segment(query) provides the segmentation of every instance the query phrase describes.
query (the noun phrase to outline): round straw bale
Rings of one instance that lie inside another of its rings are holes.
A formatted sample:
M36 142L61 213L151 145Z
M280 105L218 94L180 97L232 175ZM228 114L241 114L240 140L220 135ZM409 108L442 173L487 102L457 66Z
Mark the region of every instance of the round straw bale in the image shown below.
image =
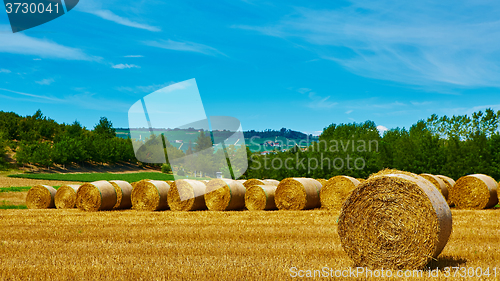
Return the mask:
M366 181L365 179L361 178L355 178L361 183L363 182Z
M206 184L200 181L185 179L174 181L170 186L167 198L168 204L171 210L176 211L183 211L206 210L207 208L205 201L204 196L206 188Z
M132 206L131 198L131 194L133 189L133 186L129 183L125 181L117 180L111 180L113 181L109 181L114 187L117 194L117 201L113 209L130 209Z
M308 178L286 178L280 182L275 193L275 203L279 210L299 210L316 208L321 206L319 195L322 186L320 182L314 179Z
M458 179L450 191L451 201L460 209L482 209L494 207L498 203L497 188L498 184L492 177L482 174L475 174L464 176Z
M258 210L276 210L277 208L275 202L275 193L277 186L273 185L254 185L247 188L245 195L245 205L247 209L251 211Z
M431 259L435 259L441 252L448 241L452 228L451 210L441 194L429 181L405 174L387 174L371 177L357 187L343 204L338 223L338 232L343 248L358 267L396 269L416 269L424 267Z
M336 210L340 211L342 205L347 198L350 194L360 183L357 179L347 176L336 176L329 179L326 185L324 185L320 192L320 199L322 207L330 210Z
M448 190L446 185L444 181L440 178L434 175L425 173L419 175L430 181L441 193L445 199L446 201L448 198Z
M77 194L76 204L78 209L85 211L112 210L116 203L117 195L115 189L113 185L107 181L97 181L90 183L85 183L78 189Z
M166 180L168 181L164 181L170 186L172 185L173 182L174 184L174 181Z
M242 183L239 181L227 179L212 179L206 186L206 192L204 196L206 205L209 210L219 211L232 210L237 210L245 208L245 192L246 190Z
M452 189L455 184L455 182L452 178L442 175L435 175L438 177L444 182L447 188L448 192L447 203L450 205L448 206L452 206L455 204L451 201L451 197L449 194L450 190Z
M151 211L155 211L164 210L168 209L168 203L167 198L170 187L165 181L143 180L136 183L132 191L131 197L132 205L132 209L138 210Z
M54 198L56 208L59 209L64 209L75 208L76 206L76 198L77 192L80 186L81 185L63 185L58 189Z
M323 189L324 186L325 188L325 186L328 181L329 180L323 179L316 179L317 181L321 183Z
M45 185L35 185L28 191L26 199L26 205L28 209L38 209L55 208L55 203L54 198L57 191L53 187Z
M273 185L277 186L279 183L279 181L272 179L258 180L260 179L247 179L243 184L247 189L252 186L255 185Z

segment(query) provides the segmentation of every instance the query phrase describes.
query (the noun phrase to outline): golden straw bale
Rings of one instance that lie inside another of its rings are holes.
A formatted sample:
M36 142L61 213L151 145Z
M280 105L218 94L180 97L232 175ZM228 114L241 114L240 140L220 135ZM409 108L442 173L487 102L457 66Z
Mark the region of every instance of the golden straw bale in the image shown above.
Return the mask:
M258 179L249 179L242 183L247 189L251 186L256 185L273 185L277 186L279 183L279 181L271 179L260 180Z
M233 210L237 210L245 208L245 194L246 190L242 183L239 181L227 179L212 179L206 186L206 193L204 196L206 205L209 210L218 211Z
M361 183L363 182L366 181L366 179L360 178L355 178Z
M447 201L449 196L449 192L445 183L443 180L435 175L424 173L419 175L430 181L442 194L446 201Z
M125 181L117 180L111 180L113 181L109 181L114 187L117 194L117 201L113 209L130 209L132 206L131 198L131 194L133 189L133 186L129 183Z
M442 180L443 180L447 188L448 192L447 202L449 205L450 206L454 206L454 204L451 200L451 196L449 194L450 190L452 189L455 184L455 182L452 178L442 175L435 175L438 177Z
M329 181L325 179L316 179L317 181L321 183L323 189L323 186L324 188L327 183Z
M132 208L136 210L151 211L167 210L169 208L167 198L170 187L165 181L145 180L140 180L142 181L136 182L131 194Z
M204 210L208 209L205 203L204 195L206 190L206 184L200 181L185 179L180 179L182 180L177 180L170 185L170 189L168 193L167 199L170 209L174 211L185 211Z
M26 199L26 205L28 209L38 209L55 208L55 203L54 198L57 191L53 187L45 185L35 185L28 191Z
M85 183L78 189L77 194L76 204L78 209L86 211L112 210L116 203L117 195L115 189L113 185L107 181L97 181L90 183Z
M329 179L326 185L324 185L320 192L320 199L322 207L330 210L336 210L340 211L342 205L347 198L350 194L360 183L357 179L347 176L336 176Z
M494 207L498 203L497 188L498 184L492 177L482 174L474 174L461 177L456 181L455 185L451 188L450 193L451 201L460 209L482 209Z
M451 211L443 196L430 182L407 174L385 174L377 176L371 176L367 181L360 183L343 204L338 223L338 232L343 249L354 262L356 267L395 269L420 269L438 256L446 245L452 230L452 222Z
M272 185L254 185L247 188L245 195L245 205L247 209L251 211L260 210L276 210L277 208L275 202L275 192L278 186Z
M321 183L315 179L307 178L286 178L280 182L275 193L275 203L279 210L299 210L316 208L321 206L319 193L322 187Z
M56 208L59 209L64 209L75 208L76 206L76 198L77 192L80 186L81 185L63 185L58 189L54 198Z

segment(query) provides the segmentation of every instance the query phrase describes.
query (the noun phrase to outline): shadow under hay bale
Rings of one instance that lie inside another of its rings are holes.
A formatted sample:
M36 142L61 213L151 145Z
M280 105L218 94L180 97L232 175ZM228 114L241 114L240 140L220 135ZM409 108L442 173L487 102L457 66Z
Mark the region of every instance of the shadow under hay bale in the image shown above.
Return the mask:
M26 205L28 209L40 209L55 208L55 203L54 198L57 191L51 186L43 185L35 185L28 191L26 199Z
M245 205L247 209L251 211L262 210L276 210L277 208L275 202L275 193L278 186L272 185L254 185L247 188L245 195Z
M206 185L203 181L189 180L190 179L184 180L178 180L174 182L170 185L170 189L168 193L167 199L170 209L174 211L185 211L206 210L207 208L205 201L204 195L206 190Z
M81 185L62 185L57 191L54 199L55 201L55 205L57 209L68 209L75 208L76 204L77 192L80 186Z
M114 186L117 196L117 201L113 209L130 209L132 206L131 198L131 194L133 189L133 186L129 183L125 181L117 180L111 180L113 181L108 181Z
M143 181L136 182L132 191L131 197L132 205L132 209L136 210L147 211L155 211L166 210L169 208L167 198L170 187L165 181L145 180L141 180Z
M498 204L497 188L498 184L492 177L482 174L475 174L464 176L458 179L450 191L451 201L460 209L482 209L491 208Z
M311 178L286 178L280 182L275 193L275 203L279 210L300 210L317 208L321 206L320 199L320 191L322 187L320 182Z
M78 209L85 211L91 211L112 210L116 203L117 195L114 186L110 183L106 181L98 181L90 183L85 183L78 189L77 194L76 204Z
M360 183L357 179L347 176L336 176L331 178L330 178L320 191L320 195L321 207L325 208L329 210L336 210L340 211L342 205L347 198L350 194Z
M229 179L214 179L209 182L206 186L206 193L204 196L206 205L209 210L214 211L239 210L243 209L245 206L245 195L246 189L240 181L233 180Z
M338 231L343 249L354 262L356 266L372 268L399 269L421 269L433 259L439 255L447 243L452 230L452 223L451 210L441 194L430 182L414 174L405 172L404 174L381 174L377 176L372 176L366 181L360 184L351 194L344 204L341 211L338 224Z

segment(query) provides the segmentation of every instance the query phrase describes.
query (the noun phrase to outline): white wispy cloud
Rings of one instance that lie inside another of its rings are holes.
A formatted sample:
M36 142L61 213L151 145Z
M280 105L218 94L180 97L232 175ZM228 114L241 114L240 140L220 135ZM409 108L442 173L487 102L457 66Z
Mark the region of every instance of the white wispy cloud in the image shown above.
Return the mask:
M344 113L349 114L353 112L353 110L349 110Z
M123 57L127 58L141 58L145 56L142 55L127 55Z
M118 64L116 65L112 65L112 68L119 69L123 69L136 68L140 68L140 66L133 64Z
M191 42L185 41L183 42L179 41L175 41L168 39L169 40L146 41L142 42L146 45L159 48L178 51L182 51L199 53L212 56L221 55L226 56L225 54L212 47L202 44Z
M41 59L39 58L35 58L32 60L37 61L41 61Z
M160 84L156 84L144 86L139 86L131 87L125 86L117 87L116 89L123 92L143 93L151 93L171 85L175 84L175 82L168 82L166 83Z
M86 12L97 16L103 19L111 21L121 25L127 26L135 28L142 29L154 32L158 32L162 30L159 27L153 26L147 24L141 23L136 22L124 17L116 15L116 14L109 10L101 9L96 9L90 8L88 9L84 9L82 10Z
M15 94L19 96L21 96L33 98L36 99L33 101L41 101L60 102L64 102L64 100L53 97L48 96L38 95L27 93L16 91L15 91L8 89L0 88L0 91L4 91ZM11 95L7 95L9 96L4 96L4 97L16 99L16 97Z
M71 60L85 60L89 61L98 59L88 55L81 50L80 49L64 46L49 40L32 37L28 36L23 33L13 33L8 25L0 25L0 30L2 38L0 41L0 53L8 53L15 54L32 55L44 58L53 58Z
M384 0L380 1L360 0L334 10L315 10L298 8L295 13L285 17L279 21L265 26L233 26L237 28L257 31L265 35L285 38L293 42L309 43L308 49L315 51L319 57L337 62L352 72L361 76L398 82L415 85L443 85L463 87L490 86L500 88L500 22L497 17L500 12L500 3L495 2L449 1L444 2Z
M380 134L383 135L384 132L389 130L388 128L382 125L379 125L376 127Z
M11 71L7 69L0 69L0 73L11 73Z
M302 94L307 94L308 97L310 101L306 104L308 108L319 109L323 109L330 108L338 104L339 103L330 101L331 96L328 96L324 97L318 94L310 89L306 88L301 88L296 91Z
M39 81L35 81L35 83L42 85L49 85L53 83L54 81L55 83L54 79L50 78L48 79L43 79Z

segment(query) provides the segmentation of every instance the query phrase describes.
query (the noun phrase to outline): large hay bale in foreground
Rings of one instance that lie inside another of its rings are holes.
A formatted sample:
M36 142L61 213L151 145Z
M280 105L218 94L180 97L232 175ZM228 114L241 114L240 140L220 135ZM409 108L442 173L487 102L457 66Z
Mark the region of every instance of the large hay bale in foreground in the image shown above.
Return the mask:
M323 189L325 187L328 181L329 180L323 179L316 179L317 181L321 183Z
M245 195L246 189L240 181L233 180L227 179L214 179L209 182L206 186L206 193L204 196L206 205L209 210L215 211L238 210L245 208Z
M167 210L169 208L167 198L170 187L165 181L145 180L141 180L143 181L136 182L131 194L132 208L136 210L151 211Z
M185 211L204 210L208 209L205 203L204 195L206 190L206 184L200 181L185 179L174 181L170 186L167 198L168 204L171 210L176 211Z
M442 175L435 175L438 177L442 180L443 180L447 188L448 192L447 203L450 205L448 206L452 206L455 204L451 201L451 197L449 194L450 190L452 189L455 184L455 182L452 178Z
M356 188L343 205L338 222L338 232L342 246L357 267L393 269L417 269L422 268L431 260L436 258L446 245L452 230L452 223L451 210L441 194L430 182L418 177L402 174L386 174L378 176L371 177Z
M311 178L286 178L280 182L275 193L275 203L279 210L300 210L317 208L321 206L319 193L322 187L320 182Z
M340 211L342 205L347 198L350 194L360 183L357 179L347 176L337 176L330 178L320 191L320 195L321 207L331 210L336 210Z
M113 185L107 181L98 181L90 183L85 183L78 189L77 194L76 204L78 209L86 211L112 210L116 203L117 199L117 195L115 189Z
M26 199L26 205L28 209L38 209L55 208L55 203L54 198L57 191L51 186L43 185L35 185L28 191Z
M249 179L244 182L243 183L243 184L247 189L252 186L255 185L272 185L277 186L279 183L279 181L272 179L258 180L260 179Z
M114 187L117 194L117 201L113 209L130 209L132 206L131 198L131 194L133 189L133 186L129 183L125 181L117 180L111 180L113 181L109 181Z
M80 186L81 185L63 185L58 189L54 198L56 208L59 209L66 209L75 208L76 204L77 192Z
M482 209L494 207L498 203L497 188L498 184L492 177L482 174L475 174L464 176L458 179L450 191L451 201L460 209Z
M448 202L449 192L445 183L442 179L434 175L425 173L419 175L430 181L441 193L445 199Z
M272 185L254 185L247 188L245 195L245 205L247 209L251 211L260 210L276 210L277 208L275 202L275 193L278 186Z

